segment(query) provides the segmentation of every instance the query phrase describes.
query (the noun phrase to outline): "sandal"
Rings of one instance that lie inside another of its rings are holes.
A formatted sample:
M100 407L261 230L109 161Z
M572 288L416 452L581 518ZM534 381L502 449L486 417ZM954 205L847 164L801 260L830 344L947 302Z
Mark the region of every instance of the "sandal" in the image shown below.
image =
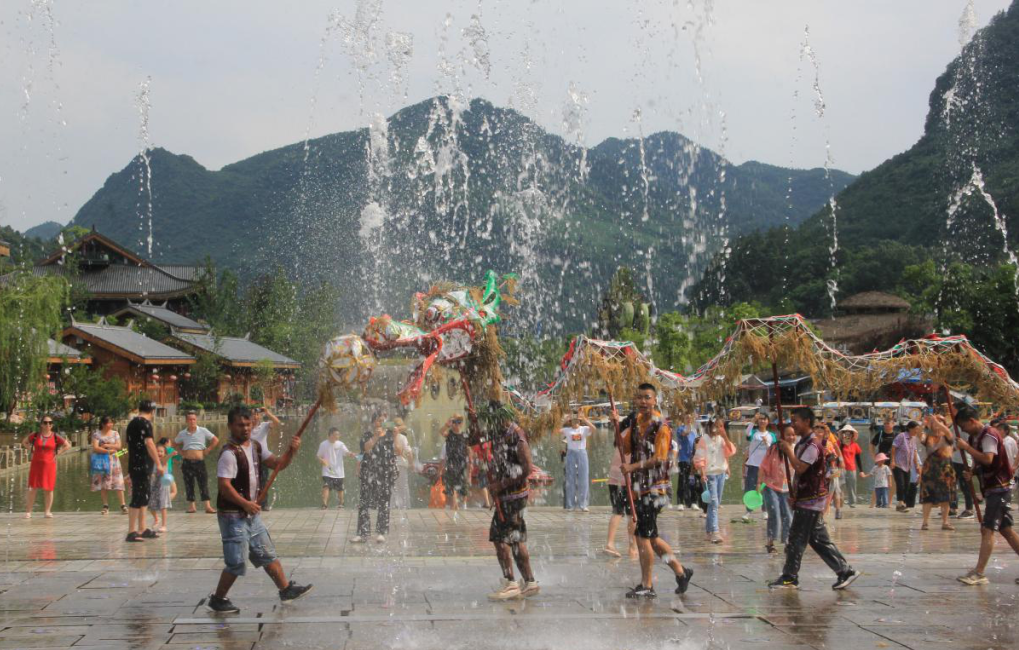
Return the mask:
M102 507L101 511L101 515L106 516L104 515L108 515L109 511L109 505L105 503Z
M152 539L159 538L159 535L154 530L150 529L145 529L140 536L146 539Z
M120 510L122 515L126 515L128 512L128 508L125 504L121 504L120 506Z
M620 558L623 556L615 549L607 546L602 548L603 552L615 558Z
M955 527L950 524L943 524L941 528L942 530L949 531L956 531Z
M928 524L924 523L926 524L922 524L920 530L925 531L929 530Z

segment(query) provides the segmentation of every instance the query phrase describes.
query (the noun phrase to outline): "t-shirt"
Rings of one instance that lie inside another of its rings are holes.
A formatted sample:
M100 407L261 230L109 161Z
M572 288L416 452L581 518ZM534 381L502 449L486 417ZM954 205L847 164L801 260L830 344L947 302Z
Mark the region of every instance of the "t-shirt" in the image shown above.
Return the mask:
M268 448L268 444L267 440L271 427L271 423L267 421L254 426L251 433L250 438L259 442L263 448Z
M562 439L566 444L568 450L586 450L586 443L587 439L591 434L591 428L583 425L575 428L567 427L561 428Z
M237 477L238 471L236 454L231 449L224 449L219 458L217 466L217 477L232 479ZM252 454L252 445L250 441L240 446L245 454L248 465L249 487L249 494L253 500L257 497L259 486L259 475L255 472ZM259 460L264 461L272 455L264 445L260 445L261 452Z
M725 439L720 435L716 436L706 435L701 438L702 448L695 453L695 458L700 454L703 458L705 462L705 474L710 476L723 474L727 472L728 468L728 464L725 455Z
M618 449L613 449L611 456L607 484L617 486L625 486L625 479L621 470L622 457ZM630 455L625 453L625 462L630 463Z
M148 452L145 440L153 438L153 427L149 420L141 416L137 416L128 423L126 431L126 440L128 452L128 461L129 473L147 475L151 473L154 463Z
M772 442L772 438L768 431L759 429L755 427L748 433L748 438L750 442L748 452L747 466L755 467L759 467L768 449Z
M344 456L350 453L349 450L343 442L338 440L335 443L325 439L320 445L317 453L317 457L326 461L328 466L322 466L322 476L333 478L344 478L345 475L343 462Z
M177 435L174 441L181 445L181 451L205 450L215 437L208 429L198 426L193 434L187 429L180 431Z
M857 459L862 452L862 450L858 444L855 441L848 444L841 444L841 450L846 471L856 472L857 468Z
M445 454L443 458L447 461L447 465L451 472L456 472L462 471L467 467L468 451L467 437L465 433L458 433L450 431L444 444Z
M390 482L396 479L395 450L394 446L395 438L393 432L386 432L374 445L370 453L365 452L366 445L375 436L371 431L364 431L360 442L361 460L361 480Z
M872 472L873 480L873 486L876 488L889 488L889 478L891 474L891 468L887 465L879 465L874 467Z
M871 443L877 449L877 453L882 453L889 455L896 436L895 430L891 433L885 433L883 428L879 430L872 436Z

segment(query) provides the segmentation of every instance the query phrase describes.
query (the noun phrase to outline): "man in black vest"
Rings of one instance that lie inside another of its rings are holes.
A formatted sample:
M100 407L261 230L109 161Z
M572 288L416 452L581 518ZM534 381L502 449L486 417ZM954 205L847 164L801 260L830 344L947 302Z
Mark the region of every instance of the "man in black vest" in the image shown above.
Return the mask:
M250 439L252 427L251 412L241 405L230 410L228 417L230 439L221 451L217 469L219 491L217 501L218 521L222 537L225 565L215 593L209 597L207 608L216 613L236 613L240 610L226 597L237 577L246 574L245 554L255 567L263 568L278 587L281 601L286 602L298 599L311 590L312 585L303 586L288 581L267 530L260 518L261 509L257 501L260 488L260 467L285 469L301 444L300 438L292 438L287 455L279 459L258 442Z
M956 407L955 422L969 437L969 441L957 439L958 448L972 457L975 466L964 477L971 487L972 474L978 476L985 507L981 524L981 543L976 567L957 579L965 584L973 586L990 583L984 573L995 545L995 533L1000 534L1014 551L1019 555L1019 534L1015 531L1011 507L1011 492L1014 473L1001 432L993 426L985 426L971 406L961 404ZM932 423L935 427L948 429L944 423L932 418Z

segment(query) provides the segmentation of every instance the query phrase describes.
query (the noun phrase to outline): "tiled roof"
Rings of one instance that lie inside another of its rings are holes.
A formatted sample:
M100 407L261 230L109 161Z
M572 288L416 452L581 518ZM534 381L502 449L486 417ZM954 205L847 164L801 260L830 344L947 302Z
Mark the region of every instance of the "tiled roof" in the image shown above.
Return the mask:
M76 275L76 280L82 283L87 291L93 295L125 295L132 296L143 295L157 297L184 294L192 289L193 283L170 275L158 268L133 266L121 264L112 264L99 270L85 270ZM68 275L68 269L61 265L33 266L33 272L37 275Z
M193 361L194 357L134 331L128 328L107 325L75 323L65 331L63 335L74 334L76 330L81 332L96 340L147 360L186 361Z
M194 282L200 280L206 267L191 265L167 264L158 264L157 267L164 272L181 280L189 282Z
M190 334L176 331L174 338L216 355L233 363L256 363L263 360L268 360L278 367L300 367L299 362L272 351L262 346L243 338L231 337L217 337L207 334Z
M49 353L50 358L65 357L69 359L78 359L82 358L82 353L78 350L52 339L47 340Z
M126 307L114 313L113 316L119 317L124 314L129 313L133 313L149 317L167 324L172 327L187 330L199 330L204 331L209 329L202 324L187 317L161 306L153 305L147 304L130 304Z

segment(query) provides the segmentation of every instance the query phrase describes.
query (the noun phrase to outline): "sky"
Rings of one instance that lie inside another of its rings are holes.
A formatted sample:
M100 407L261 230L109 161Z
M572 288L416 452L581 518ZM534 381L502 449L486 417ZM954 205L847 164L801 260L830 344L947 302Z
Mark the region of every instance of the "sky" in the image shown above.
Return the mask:
M858 174L909 148L920 137L934 80L960 51L960 23L982 27L1011 0L466 0L347 0L342 2L241 0L154 2L119 0L4 0L0 10L0 222L21 230L46 221L68 222L108 178L147 145L189 155L210 170L309 137L366 127L372 119L438 94L479 97L514 108L572 141L593 146L608 137L636 137L664 130L677 131L739 163L751 160L804 169L831 165Z

